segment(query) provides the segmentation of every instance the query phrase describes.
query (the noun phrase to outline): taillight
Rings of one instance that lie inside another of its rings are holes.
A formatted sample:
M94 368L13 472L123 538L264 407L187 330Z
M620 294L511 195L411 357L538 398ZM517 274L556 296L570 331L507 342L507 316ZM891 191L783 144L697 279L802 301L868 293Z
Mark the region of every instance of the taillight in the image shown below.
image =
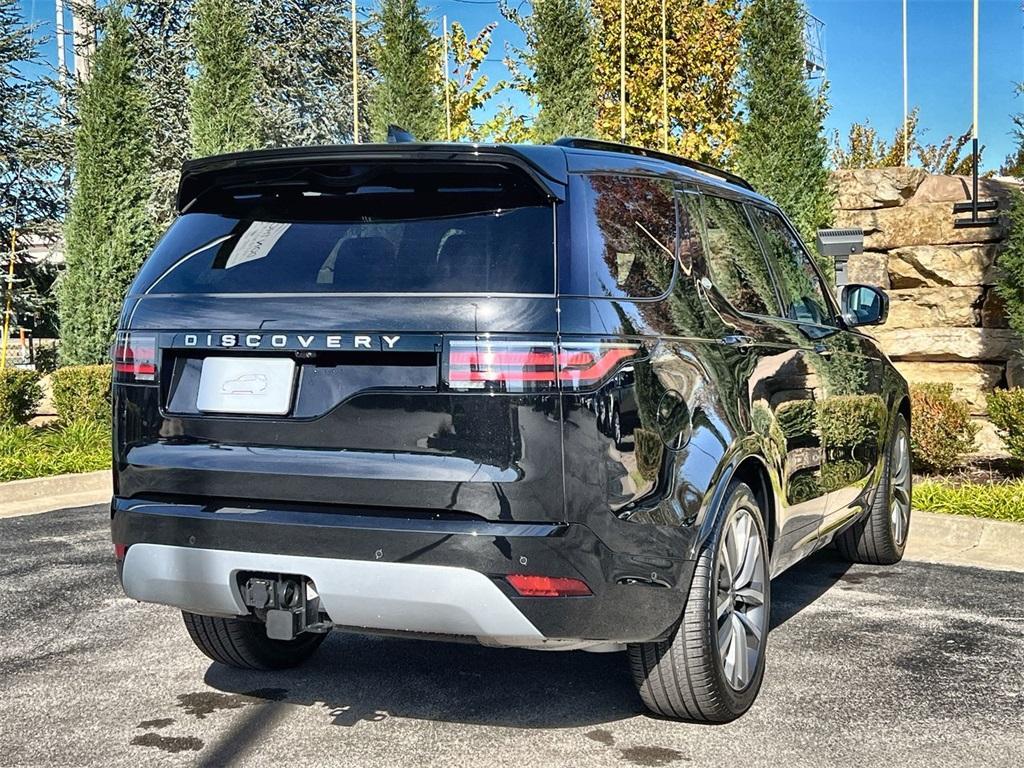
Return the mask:
M592 387L606 380L623 361L636 356L640 349L639 345L630 343L566 342L556 346L554 342L481 338L477 340L451 340L449 344L444 377L447 385L454 390L484 390L498 392L519 392L555 389L558 384L569 389Z
M529 597L576 597L589 596L593 593L584 581L573 578L518 574L512 574L505 576L507 580L520 596Z
M157 377L157 340L155 336L133 332L122 332L117 335L113 352L114 380L121 383L154 383Z

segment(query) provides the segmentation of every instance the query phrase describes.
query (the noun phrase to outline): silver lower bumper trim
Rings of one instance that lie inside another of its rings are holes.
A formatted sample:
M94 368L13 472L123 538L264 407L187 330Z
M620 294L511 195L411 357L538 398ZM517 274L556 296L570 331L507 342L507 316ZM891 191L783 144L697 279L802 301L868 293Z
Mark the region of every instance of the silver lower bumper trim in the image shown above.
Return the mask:
M458 567L347 560L193 548L141 543L128 548L123 569L123 583L126 594L134 599L173 606L194 613L227 617L247 614L237 584L237 573L251 571L305 576L313 581L323 607L333 623L344 626L433 634L471 636L496 646L543 647L546 639L486 575Z

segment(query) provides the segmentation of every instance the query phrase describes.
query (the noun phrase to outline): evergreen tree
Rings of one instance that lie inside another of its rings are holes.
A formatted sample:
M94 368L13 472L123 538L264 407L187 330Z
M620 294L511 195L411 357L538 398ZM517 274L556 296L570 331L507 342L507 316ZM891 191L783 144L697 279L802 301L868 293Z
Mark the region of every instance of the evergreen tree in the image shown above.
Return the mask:
M1024 179L1024 112L1011 116L1014 128L1013 133L1017 142L1017 148L1006 159L1000 170L1001 175L1013 176ZM1017 89L1018 95L1024 95L1024 84L1020 84Z
M533 5L533 15L524 16L505 2L500 6L504 16L521 28L526 40L526 49L517 51L519 62L511 62L516 88L527 93L539 110L533 129L533 137L540 142L549 142L561 136L594 136L597 113L597 94L594 53L596 41L595 26L586 0L537 0Z
M438 140L444 136L443 94L439 77L441 62L437 42L431 24L417 0L381 0L377 16L377 30L372 47L378 78L370 103L371 137L376 141L385 141L389 124L395 124L410 132L419 141Z
M124 293L156 239L147 206L151 196L152 127L145 90L136 73L137 54L121 5L107 7L103 37L91 61L91 75L78 94L79 122L75 138L75 175L72 202L65 230L66 269L59 282L61 334L61 360L66 364L86 364L106 361Z
M822 130L827 108L825 86L814 94L806 81L804 39L805 12L800 0L752 0L744 15L741 87L746 111L739 133L735 154L735 167L758 191L775 200L792 219L807 242L812 242L816 230L830 221L832 197L826 160L829 149Z
M1024 192L1016 190L1011 193L1010 209L1006 216L1007 226L1006 238L997 258L997 263L1001 272L996 288L997 292L1005 303L1007 316L1010 327L1024 337Z
M193 7L193 0L132 0L129 6L129 21L138 54L137 75L146 89L153 129L153 197L150 207L156 228L161 231L167 228L175 215L174 204L182 162L192 156L189 108L189 72L194 56L189 26Z
M260 127L260 144L264 146L287 146L344 143L352 140L351 33L350 21L351 0L246 0L252 15L252 39L258 41L252 53L257 74L256 103ZM360 86L361 105L364 109L366 88ZM366 50L366 40L356 42L361 52ZM366 125L364 120L360 135L366 139ZM366 76L366 64L362 63L361 80Z
M253 48L248 7L235 0L196 0L193 32L193 41L198 72L192 87L191 102L192 139L195 156L201 156L252 149L259 145L260 129L255 102L257 76L252 53Z
M18 234L15 243L12 324L30 329L38 335L51 335L54 331L54 303L49 294L55 271L50 266L27 257L25 246L31 238L52 240L63 212L62 169L54 158L48 113L51 108L50 95L42 80L25 77L26 65L39 65L37 46L30 27L21 21L17 0L0 0L0 323L6 306L9 267L11 256L12 230Z

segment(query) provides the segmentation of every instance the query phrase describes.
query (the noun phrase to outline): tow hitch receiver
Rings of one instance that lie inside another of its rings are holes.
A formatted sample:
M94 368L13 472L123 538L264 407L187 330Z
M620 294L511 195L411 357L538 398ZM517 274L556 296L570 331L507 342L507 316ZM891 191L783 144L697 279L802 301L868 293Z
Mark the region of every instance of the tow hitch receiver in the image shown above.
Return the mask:
M278 575L274 576L253 576L244 581L242 592L243 603L252 608L255 615L264 620L268 638L276 640L291 640L303 632L327 632L332 625L326 616L321 617L320 602L312 582L302 577Z

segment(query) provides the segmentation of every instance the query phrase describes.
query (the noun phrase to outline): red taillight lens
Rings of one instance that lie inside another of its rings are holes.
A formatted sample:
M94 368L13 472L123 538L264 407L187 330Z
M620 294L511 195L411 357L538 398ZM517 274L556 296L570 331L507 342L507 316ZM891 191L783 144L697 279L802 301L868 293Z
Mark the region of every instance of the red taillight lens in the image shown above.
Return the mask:
M115 559L122 562L125 558L128 546L128 545L120 543L114 542L113 546L114 550Z
M618 343L598 343L564 342L560 345L559 360L559 378L563 385L572 388L588 387L601 383L624 361L637 355L640 349L638 344Z
M529 391L553 386L557 379L555 346L553 342L533 341L477 340L452 340L449 346L446 382L454 389L518 392Z
M507 580L520 596L529 597L573 597L590 596L592 592L584 581L572 578L519 574L506 575Z
M453 340L449 344L445 381L450 388L460 390L484 390L504 392L518 392L554 389L558 383L568 389L590 387L601 383L625 360L638 355L639 344L610 343L566 342L557 347L553 342L480 339L476 340Z
M131 332L118 333L113 352L114 380L123 383L154 383L157 378L157 341L156 336Z

